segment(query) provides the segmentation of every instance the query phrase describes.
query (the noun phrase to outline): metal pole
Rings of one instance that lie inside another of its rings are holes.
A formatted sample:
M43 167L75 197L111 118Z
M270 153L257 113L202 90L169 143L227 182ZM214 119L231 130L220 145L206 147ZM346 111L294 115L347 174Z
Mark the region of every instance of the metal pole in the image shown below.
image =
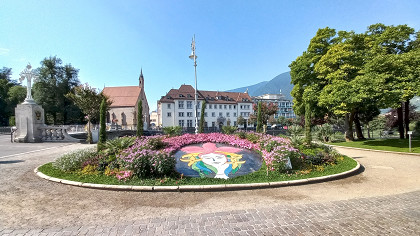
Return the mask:
M195 134L198 134L198 121L197 110L198 106L197 99L198 95L197 94L197 73L196 69L197 65L196 61L195 46L195 36L194 34L193 40L193 44L192 48L193 54L194 63L195 73L195 107L194 111L195 121Z
M409 152L411 152L411 134L409 134Z

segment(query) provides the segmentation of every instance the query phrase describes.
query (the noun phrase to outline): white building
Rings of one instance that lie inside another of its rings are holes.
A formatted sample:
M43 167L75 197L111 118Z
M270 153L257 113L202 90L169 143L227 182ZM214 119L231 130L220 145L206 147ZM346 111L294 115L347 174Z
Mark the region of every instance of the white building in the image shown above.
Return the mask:
M198 90L198 120L201 116L201 105L202 101L206 100L206 106L204 116L205 122L204 127L220 128L227 125L233 126L237 126L237 119L240 115L247 121L252 113L252 101L250 96L246 93L228 92L208 91ZM194 108L194 88L190 85L181 85L179 89L172 89L158 101L158 125L161 127L175 126L188 127L195 127Z
M286 98L280 91L280 94L265 94L260 96L252 97L252 99L254 103L258 103L259 101L267 103L273 103L278 106L278 112L274 116L276 119L281 116L285 117L286 118L294 118L297 116L294 114L293 107L293 102L290 100L286 99Z

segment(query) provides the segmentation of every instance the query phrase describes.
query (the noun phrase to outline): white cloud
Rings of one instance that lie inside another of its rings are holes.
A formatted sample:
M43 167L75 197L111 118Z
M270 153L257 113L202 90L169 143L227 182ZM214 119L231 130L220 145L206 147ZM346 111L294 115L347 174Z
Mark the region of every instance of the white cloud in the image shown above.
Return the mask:
M8 54L10 50L5 48L0 48L0 55L7 55Z

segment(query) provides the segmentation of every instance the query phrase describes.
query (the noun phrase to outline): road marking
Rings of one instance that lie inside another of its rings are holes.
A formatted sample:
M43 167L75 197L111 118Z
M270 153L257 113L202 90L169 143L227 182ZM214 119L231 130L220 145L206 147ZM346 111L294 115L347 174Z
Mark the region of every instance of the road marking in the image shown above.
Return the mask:
M63 145L52 147L41 149L36 150L22 153L14 154L5 156L1 156L0 159L8 158L9 157L13 157L21 155L29 154L38 152L52 149L61 147L66 146L73 145L75 144L65 144Z

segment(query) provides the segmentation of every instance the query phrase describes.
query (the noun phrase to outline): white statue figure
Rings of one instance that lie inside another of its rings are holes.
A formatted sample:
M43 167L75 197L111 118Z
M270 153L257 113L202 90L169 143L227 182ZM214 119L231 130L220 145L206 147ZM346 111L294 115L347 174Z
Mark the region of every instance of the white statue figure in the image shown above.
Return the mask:
M37 80L37 76L35 72L33 71L31 66L29 62L27 66L26 66L25 70L20 73L20 77L19 81L21 82L26 79L27 81L27 96L25 100L25 103L34 103L31 93L31 82L33 78L35 82L36 78Z

